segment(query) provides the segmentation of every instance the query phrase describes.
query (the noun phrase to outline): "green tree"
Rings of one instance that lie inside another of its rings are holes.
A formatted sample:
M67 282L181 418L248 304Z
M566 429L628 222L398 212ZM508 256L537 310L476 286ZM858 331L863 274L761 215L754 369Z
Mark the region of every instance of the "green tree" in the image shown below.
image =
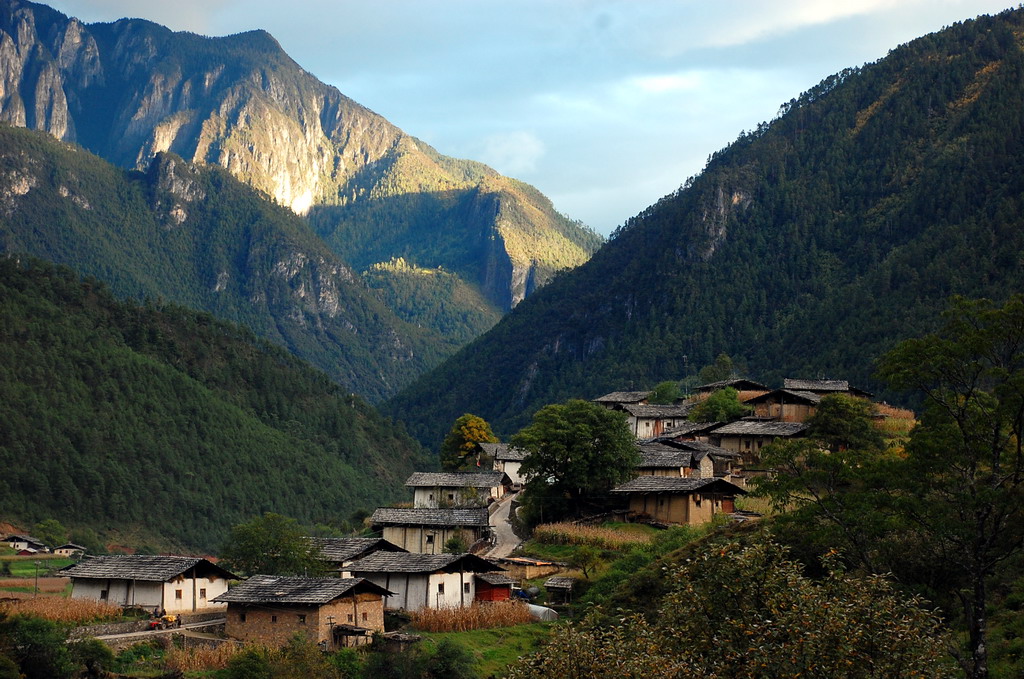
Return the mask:
M900 596L886 579L877 576L858 578L844 572L833 555L825 561L827 575L818 582L805 576L802 565L790 559L784 548L765 540L743 547L735 543L708 549L665 575L675 585L661 600L657 615L607 618L592 616L582 624L556 629L552 642L540 653L522 659L510 668L509 679L535 679L558 676L584 678L609 676L610 667L618 677L645 677L653 679L694 679L713 676L722 679L804 678L835 679L873 679L879 677L915 677L936 679L955 676L944 650L945 632L934 615L922 608L922 600Z
M672 404L683 395L679 382L675 381L663 381L655 386L648 398L648 402L654 404Z
M869 401L844 394L833 394L822 398L813 414L807 421L808 426L807 437L819 442L830 451L836 452L847 449L854 449L864 451L878 451L884 447L884 439L873 423L873 406Z
M738 400L738 391L730 386L716 391L707 398L699 403L690 411L689 420L696 422L730 422L750 413L751 408Z
M220 555L226 567L236 572L249 575L258 574L293 576L313 576L323 574L326 563L321 560L319 550L296 520L273 513L268 512L245 523L234 525Z
M988 677L987 608L989 601L988 582L998 565L1021 552L1024 542L1024 296L1015 295L1000 308L985 300L954 299L940 331L901 343L880 360L880 375L897 388L914 389L925 397L925 410L906 447L907 456L893 469L892 511L917 533L920 555L943 566L948 584L962 602L968 633L968 653L958 659L971 679Z
M67 541L69 532L60 522L52 518L48 518L36 524L33 529L34 536L52 548L62 545Z
M16 661L25 679L64 679L70 677L76 669L67 645L67 635L63 628L55 622L36 617L17 615L0 620L0 652Z
M585 506L615 486L633 477L640 458L635 441L628 428L626 415L583 400L573 399L562 404L548 405L534 414L532 423L511 438L511 445L529 452L519 471L527 478L525 500L533 509L543 506L551 519L564 512L579 513Z
M455 422L442 443L440 451L441 467L447 471L452 471L469 468L475 466L480 452L479 443L498 443L498 438L494 435L489 424L483 418L467 413L459 417Z
M703 367L697 374L701 384L709 384L726 380L735 376L735 366L730 356L724 353L720 353L716 358L714 363Z
M453 554L461 554L468 551L468 546L466 541L462 535L454 535L445 542L443 548L444 553Z

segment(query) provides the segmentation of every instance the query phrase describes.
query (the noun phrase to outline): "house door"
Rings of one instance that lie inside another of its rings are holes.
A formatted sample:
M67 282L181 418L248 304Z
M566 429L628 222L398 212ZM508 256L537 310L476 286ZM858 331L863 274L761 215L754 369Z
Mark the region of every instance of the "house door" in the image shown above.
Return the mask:
M733 498L724 498L722 501L722 511L725 513L735 513L735 504Z

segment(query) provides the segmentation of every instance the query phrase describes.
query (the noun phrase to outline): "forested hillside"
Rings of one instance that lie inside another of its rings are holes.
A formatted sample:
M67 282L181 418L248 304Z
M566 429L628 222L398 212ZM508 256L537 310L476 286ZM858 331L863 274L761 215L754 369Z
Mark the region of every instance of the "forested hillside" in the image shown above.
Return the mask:
M589 263L558 278L485 335L390 402L390 411L408 420L415 435L434 444L457 416L469 411L490 420L499 434L513 433L542 404L685 377L726 351L757 380L776 384L781 377L837 377L874 390L872 361L901 338L927 331L953 294L999 298L1024 288L1024 50L1024 9L959 24L901 46L880 61L836 74L782 107L778 118L740 136L733 144L712 156L703 172L628 222Z
M170 154L159 155L145 173L123 171L93 155L41 133L0 125L0 252L28 254L68 266L109 283L118 296L161 299L210 312L220 318L241 323L319 367L347 389L374 400L389 394L454 350L463 340L443 339L438 333L402 321L371 293L355 273L322 243L302 218L269 201L217 168L193 166Z
M0 464L6 472L0 495L3 518L27 525L51 516L74 530L92 528L108 539L130 536L135 544L215 550L231 526L268 510L292 516L307 524L339 525L355 511L397 499L407 474L423 463L423 451L403 430L302 362L242 329L175 305L119 303L101 283L36 260L25 262L0 257Z
M538 190L505 177L480 163L452 159L441 154L319 80L296 64L269 33L260 30L216 38L175 31L141 19L123 19L112 23L84 24L47 7L23 0L0 0L0 120L50 133L60 139L78 144L122 167L144 170L159 153L172 152L191 162L216 165L300 215L312 214L318 230L336 252L362 270L399 256L424 269L441 266L478 290L503 313L562 269L583 263L602 242L598 234L562 216ZM424 326L431 319L412 316L405 319ZM487 324L469 329L476 336Z

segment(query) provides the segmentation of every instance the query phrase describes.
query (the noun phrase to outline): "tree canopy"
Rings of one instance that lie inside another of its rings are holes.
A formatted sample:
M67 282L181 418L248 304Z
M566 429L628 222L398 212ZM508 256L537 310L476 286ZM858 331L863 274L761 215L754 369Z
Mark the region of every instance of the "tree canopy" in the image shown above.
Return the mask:
M716 391L699 403L690 411L689 420L696 422L729 422L740 418L749 413L752 409L738 400L738 391L730 386Z
M639 462L639 454L633 437L628 428L626 415L583 400L573 399L564 403L545 406L534 414L532 423L511 438L511 445L529 452L520 468L520 473L527 478L525 504L535 507L542 502L548 514L577 513L612 487L632 477Z
M442 468L447 471L452 471L469 468L478 465L480 458L480 443L493 443L498 442L498 438L494 435L489 424L483 418L467 413L457 419L443 441L440 451L440 459Z
M219 555L225 566L235 572L249 575L258 574L290 576L315 576L323 573L326 564L320 558L320 550L295 519L268 512L261 516L232 527L229 537Z

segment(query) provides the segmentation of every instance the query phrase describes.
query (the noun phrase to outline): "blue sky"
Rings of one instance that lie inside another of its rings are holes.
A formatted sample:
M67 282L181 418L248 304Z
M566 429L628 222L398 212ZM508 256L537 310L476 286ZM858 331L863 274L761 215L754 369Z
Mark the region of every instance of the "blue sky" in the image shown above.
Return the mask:
M203 0L58 0L45 3L86 22L112 21L125 16L145 18L169 27L209 35L225 35L257 28L267 29L303 68L445 154L482 161L501 172L533 184L552 199L559 210L605 234L699 172L708 156L757 124L774 117L780 105L836 71L879 59L895 46L958 21L1007 9L1007 0Z

